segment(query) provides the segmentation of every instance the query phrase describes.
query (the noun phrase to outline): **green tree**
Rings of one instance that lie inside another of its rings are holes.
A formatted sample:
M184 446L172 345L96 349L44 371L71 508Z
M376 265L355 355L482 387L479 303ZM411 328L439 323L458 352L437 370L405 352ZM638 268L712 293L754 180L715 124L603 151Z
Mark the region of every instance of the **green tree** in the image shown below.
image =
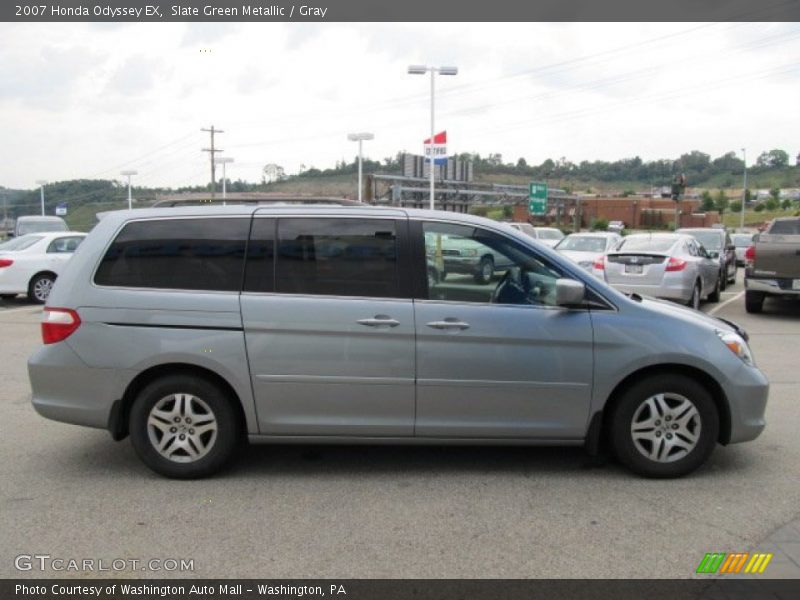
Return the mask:
M719 213L721 217L724 213L727 209L729 204L729 199L721 188L717 193L714 198L714 207Z
M737 200L730 202L728 209L729 208L730 212L735 213L737 213L741 211L742 205L741 201Z
M708 212L714 210L714 198L709 190L703 190L701 197L702 198L700 207L703 212Z
M792 206L792 202L788 197L781 202L781 208L784 210L789 210Z
M769 168L780 168L788 166L789 158L788 153L780 149L774 149L772 150L763 152L758 158L756 162L757 166Z
M780 205L780 201L776 198L771 196L765 201L764 205L767 210L773 211L778 209Z

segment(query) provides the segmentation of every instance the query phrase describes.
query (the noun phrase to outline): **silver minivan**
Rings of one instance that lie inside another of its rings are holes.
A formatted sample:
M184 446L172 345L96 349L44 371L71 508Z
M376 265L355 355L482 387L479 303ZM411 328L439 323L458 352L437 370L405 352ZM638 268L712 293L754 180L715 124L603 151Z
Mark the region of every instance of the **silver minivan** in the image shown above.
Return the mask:
M53 288L42 318L43 345L29 360L33 407L42 415L59 421L106 429L118 440L130 435L135 451L151 469L168 477L205 477L221 468L244 438L253 443L513 444L585 446L593 454L607 448L634 472L653 477L675 477L692 471L707 459L716 445L752 440L762 432L769 383L753 362L745 333L734 324L672 304L615 291L579 267L507 225L472 216L445 212L366 207L228 206L110 212L87 237ZM484 281L467 273L438 278L428 276L432 264L441 270L448 236L469 239L477 251L503 256L507 266Z

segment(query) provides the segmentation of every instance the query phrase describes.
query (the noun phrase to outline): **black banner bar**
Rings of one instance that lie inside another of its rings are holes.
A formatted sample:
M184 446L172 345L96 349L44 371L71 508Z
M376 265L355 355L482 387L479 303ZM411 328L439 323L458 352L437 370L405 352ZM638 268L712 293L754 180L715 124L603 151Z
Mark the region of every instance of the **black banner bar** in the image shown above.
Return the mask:
M300 598L354 600L555 600L561 599L580 600L681 600L686 599L709 600L781 600L800 597L800 580L738 579L717 578L684 580L348 580L281 580L259 579L233 580L124 580L78 578L67 580L0 580L0 597L4 600L18 599L53 600L83 600L90 598L105 600L132 599L142 600L175 599L291 600Z
M289 22L392 22L397 21L418 22L625 22L796 21L800 20L800 0L493 0L486 2L471 0L310 0L306 3L281 0L186 0L161 3L157 0L108 0L104 2L73 0L13 0L0 3L0 20L16 22L74 22L89 21L122 22Z

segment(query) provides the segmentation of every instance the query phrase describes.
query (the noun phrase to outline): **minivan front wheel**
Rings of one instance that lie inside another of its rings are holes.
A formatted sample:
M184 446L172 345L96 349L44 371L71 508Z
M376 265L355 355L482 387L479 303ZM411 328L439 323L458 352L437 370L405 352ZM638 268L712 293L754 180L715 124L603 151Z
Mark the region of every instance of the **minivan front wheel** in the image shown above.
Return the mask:
M617 457L623 464L635 472L644 476L662 478L677 477L690 473L704 463L713 451L719 432L719 417L715 403L706 388L693 379L679 374L662 374L644 379L629 388L614 406L610 422L612 446Z
M207 381L185 375L173 375L156 380L143 389L134 402L130 416L130 431L132 443L141 460L154 471L165 476L184 479L204 477L215 473L230 459L236 447L239 436L239 428L236 414L230 401L219 387Z

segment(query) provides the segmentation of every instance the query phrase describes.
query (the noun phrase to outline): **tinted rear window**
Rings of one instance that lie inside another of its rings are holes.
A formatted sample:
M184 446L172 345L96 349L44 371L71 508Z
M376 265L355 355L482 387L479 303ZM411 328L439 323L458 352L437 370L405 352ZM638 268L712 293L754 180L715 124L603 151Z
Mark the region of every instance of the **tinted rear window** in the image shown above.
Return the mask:
M214 219L171 219L135 222L127 224L114 241L101 262L95 276L95 284L109 286L144 288L220 291L238 291L241 286L249 218L218 218Z
M772 234L787 235L796 235L800 234L800 220L787 220L785 221L775 221L770 229L768 233Z
M278 240L276 257L275 282L276 291L280 293L372 297L399 297L399 287L397 261L397 229L394 220L326 218L308 219L280 219L278 225Z

